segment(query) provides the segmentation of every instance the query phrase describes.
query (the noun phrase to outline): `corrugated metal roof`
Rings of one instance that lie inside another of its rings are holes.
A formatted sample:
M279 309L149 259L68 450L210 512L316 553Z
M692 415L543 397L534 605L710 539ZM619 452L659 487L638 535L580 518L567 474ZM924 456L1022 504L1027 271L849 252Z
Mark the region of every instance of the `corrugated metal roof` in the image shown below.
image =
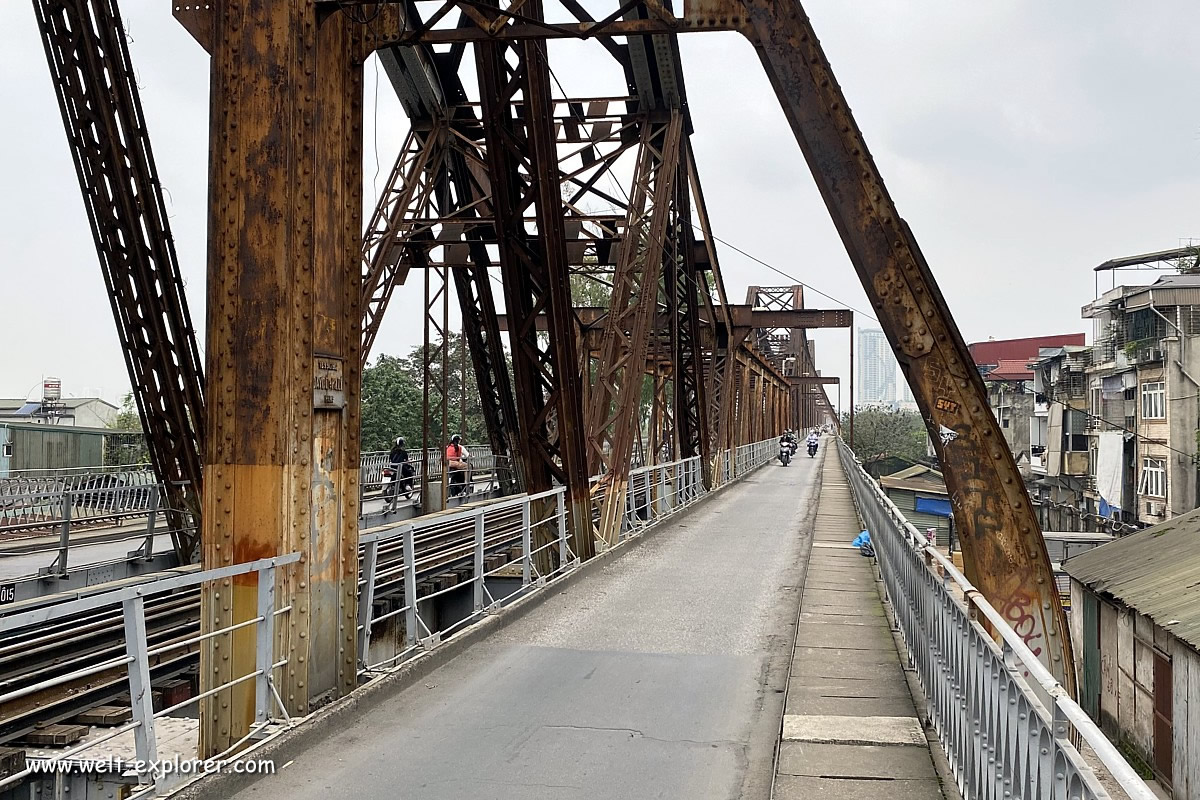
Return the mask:
M1025 363L1036 359L1040 348L1068 345L1083 345L1085 341L1085 333L1069 334L1001 340L991 340L969 344L968 348L976 365L996 365L1005 360L1018 361Z
M913 465L884 477L892 478L907 479L917 477L931 473L938 481L943 479L942 473L930 467L920 464L913 464Z
M1200 275L1188 274L1164 276L1141 292L1130 294L1125 303L1126 310L1135 310L1148 307L1152 304L1159 307L1200 305Z
M1073 557L1063 564L1064 572L1096 592L1109 595L1150 618L1177 637L1200 650L1200 508L1168 521Z
M886 489L901 489L924 492L932 494L947 494L942 473L923 465L915 465L897 472L880 478L880 485Z

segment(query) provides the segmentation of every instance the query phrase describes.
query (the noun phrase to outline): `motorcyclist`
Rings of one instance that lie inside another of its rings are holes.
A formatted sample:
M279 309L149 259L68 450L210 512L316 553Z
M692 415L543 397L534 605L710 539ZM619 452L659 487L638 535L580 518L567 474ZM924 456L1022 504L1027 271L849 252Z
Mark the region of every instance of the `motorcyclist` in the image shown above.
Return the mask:
M413 487L415 470L411 462L404 437L397 437L392 448L389 453L389 465L395 472L395 492L403 491L411 493Z
M450 475L449 496L456 496L465 489L467 471L466 452L461 443L462 439L460 435L456 434L451 437L450 442L445 451L445 463Z
M811 430L806 439L806 446L811 450L816 448L819 443L819 436L816 429Z

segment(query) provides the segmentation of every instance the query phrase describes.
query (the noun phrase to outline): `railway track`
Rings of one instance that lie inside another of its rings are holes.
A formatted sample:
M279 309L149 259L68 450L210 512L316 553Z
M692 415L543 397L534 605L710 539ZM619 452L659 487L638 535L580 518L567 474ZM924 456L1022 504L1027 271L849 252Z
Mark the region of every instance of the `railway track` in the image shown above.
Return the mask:
M69 621L0 632L0 693L26 692L0 707L0 744L18 739L41 724L65 721L97 705L111 704L127 692L122 610L116 606L90 612ZM474 555L474 520L461 518L440 524L435 522L414 533L418 598L461 582L471 572ZM200 591L196 588L147 599L146 624L151 650L182 642L199 633ZM522 524L520 507L507 507L488 514L483 550L492 564L519 557ZM404 563L401 540L396 538L379 543L373 603L401 603L404 591ZM154 681L194 671L198 663L198 644L170 648L151 660L151 674ZM91 673L64 684L43 688L41 684L84 669ZM174 572L197 570L199 566L180 568ZM360 578L363 553L360 547Z

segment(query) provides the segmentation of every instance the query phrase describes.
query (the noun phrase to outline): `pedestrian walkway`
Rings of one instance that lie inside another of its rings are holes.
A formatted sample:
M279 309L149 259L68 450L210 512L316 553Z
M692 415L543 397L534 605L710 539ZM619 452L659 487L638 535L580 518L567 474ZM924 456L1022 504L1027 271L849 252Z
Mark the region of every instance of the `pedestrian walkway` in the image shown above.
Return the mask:
M786 700L774 796L778 800L854 800L860 798L899 800L943 800L924 731L916 716L910 692L877 590L871 562L849 544L860 530L849 487L836 451L824 459L823 477Z
M655 531L499 631L350 720L278 772L234 795L255 800L326 800L341 797L417 800L611 798L769 798L803 563L809 541L821 460L836 461L836 452L816 459L801 458L786 468L774 461Z

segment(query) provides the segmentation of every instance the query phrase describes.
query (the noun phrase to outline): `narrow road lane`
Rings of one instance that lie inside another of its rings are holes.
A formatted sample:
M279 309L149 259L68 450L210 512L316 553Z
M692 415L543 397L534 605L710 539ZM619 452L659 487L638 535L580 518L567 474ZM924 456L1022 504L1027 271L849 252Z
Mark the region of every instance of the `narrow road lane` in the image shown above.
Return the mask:
M816 476L822 459L801 458L786 469L773 462L657 533L595 574L587 576L520 620L365 714L357 721L281 771L244 791L241 796L258 800L346 797L383 800L593 798L767 798L782 711L782 689L796 619L802 557L806 557Z

